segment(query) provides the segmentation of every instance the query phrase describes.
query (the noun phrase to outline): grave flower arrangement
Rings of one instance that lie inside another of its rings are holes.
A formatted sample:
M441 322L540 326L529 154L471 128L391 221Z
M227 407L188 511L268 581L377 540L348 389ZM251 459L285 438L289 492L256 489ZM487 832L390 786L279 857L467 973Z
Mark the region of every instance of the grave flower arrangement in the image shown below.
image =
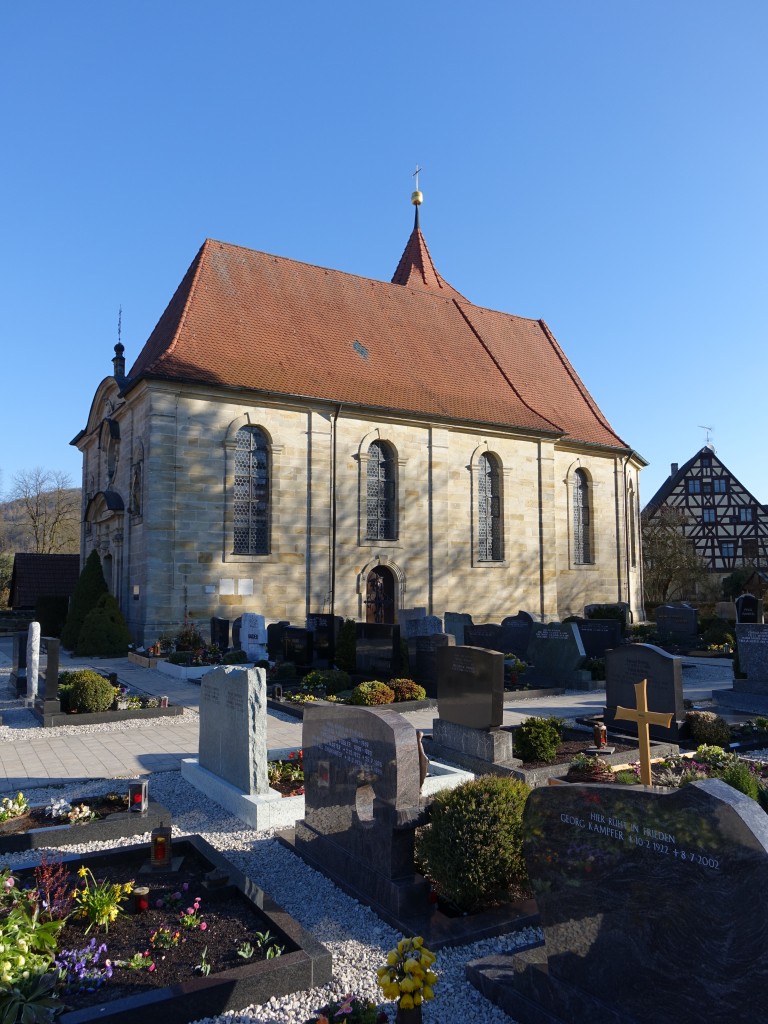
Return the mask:
M29 805L20 790L14 800L8 797L3 798L0 802L0 823L18 817L23 816L29 809Z
M396 948L387 953L387 963L377 970L377 981L387 999L396 1000L400 1011L412 1009L434 998L434 985L439 978L431 969L436 959L436 955L427 949L421 936L411 938L404 938L399 941Z
M269 785L278 789L285 795L300 795L304 793L303 749L299 749L294 751L290 751L287 759L270 761L267 766Z
M312 1017L307 1020L305 1024L387 1024L388 1018L386 1013L377 1009L376 1005L369 1001L354 996L350 993L342 997L340 1001L332 1000L324 1006Z

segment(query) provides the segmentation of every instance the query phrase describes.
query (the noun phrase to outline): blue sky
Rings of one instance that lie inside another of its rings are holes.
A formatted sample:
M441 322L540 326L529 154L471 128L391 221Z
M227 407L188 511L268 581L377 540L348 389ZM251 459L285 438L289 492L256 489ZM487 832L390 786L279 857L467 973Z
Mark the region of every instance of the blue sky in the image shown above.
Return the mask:
M36 466L66 471L79 483L80 459L68 442L83 427L96 386L110 371L120 306L129 367L206 236L388 281L412 228L412 170L421 163L422 226L439 272L470 300L488 307L546 320L617 432L652 464L643 472L641 501L647 501L667 476L670 462L684 462L703 445L707 424L720 457L759 501L768 502L768 466L763 458L766 311L768 7L763 0L543 0L364 4L357 2L266 4L251 0L134 0L130 3L28 1L0 9L0 85L2 104L0 335L4 383L0 490L10 490L13 473Z

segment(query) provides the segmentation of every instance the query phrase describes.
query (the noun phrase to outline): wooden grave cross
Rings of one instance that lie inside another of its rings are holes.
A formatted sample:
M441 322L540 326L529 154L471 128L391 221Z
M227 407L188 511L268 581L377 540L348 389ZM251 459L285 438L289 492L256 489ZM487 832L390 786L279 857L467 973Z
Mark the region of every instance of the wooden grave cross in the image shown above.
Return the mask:
M645 785L652 785L650 745L649 724L660 725L669 728L674 716L672 712L668 714L649 711L647 701L647 678L634 685L636 696L636 709L628 709L620 706L616 708L615 719L634 721L637 725L640 766L641 770L641 782Z

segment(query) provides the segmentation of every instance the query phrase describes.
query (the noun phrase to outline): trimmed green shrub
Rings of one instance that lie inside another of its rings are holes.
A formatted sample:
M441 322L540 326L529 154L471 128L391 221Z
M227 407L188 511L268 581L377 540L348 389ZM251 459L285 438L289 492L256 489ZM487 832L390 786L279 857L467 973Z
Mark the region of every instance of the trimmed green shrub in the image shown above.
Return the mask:
M543 718L531 717L521 724L513 734L513 742L514 754L525 762L539 761L549 763L554 762L562 734L562 723L558 718L554 717Z
M292 681L296 679L297 672L295 664L292 662L282 662L277 665L276 672L276 679L283 681Z
M61 633L61 645L72 652L76 649L80 631L88 613L93 610L101 597L109 591L103 574L101 562L98 552L94 549L90 554L79 577L71 598L66 622Z
M691 739L694 743L726 747L730 742L730 728L724 719L713 712L703 711L690 711L685 714Z
M245 651L240 649L234 649L225 653L222 657L222 664L231 665L242 664L248 661L248 657Z
M522 814L530 789L524 782L507 777L482 776L450 790L438 792L431 806L429 824L417 832L416 856L420 871L431 880L438 894L451 901L464 911L471 912L506 900L514 888L528 883L522 851L523 832Z
M393 703L395 698L394 691L385 683L378 681L364 681L354 688L349 699L349 703L355 705L373 706Z
M701 638L709 645L722 645L727 643L733 646L735 642L731 624L726 619L715 618L709 626L704 631Z
M183 651L170 652L167 656L166 660L171 664L178 665L183 665L187 666L191 665L194 652L191 650L181 650Z
M758 779L750 770L747 764L743 761L736 759L723 769L719 776L724 782L755 800L758 800L760 788Z
M115 698L115 690L111 683L97 672L87 669L60 674L59 679L60 686L59 693L62 687L67 690L67 711L81 713L94 713L109 710Z
M85 618L79 634L76 650L77 656L123 657L127 655L128 646L131 640L128 628L117 601L111 594L104 594L99 600L96 606Z
M356 624L354 620L346 619L340 627L335 644L335 664L338 669L351 673L355 673L356 665Z
M57 691L57 696L59 700L62 712L69 713L71 709L70 702L71 685L64 685L60 684Z
M329 695L334 695L350 687L350 678L348 673L339 669L327 669L325 670L313 670L304 676L302 682L302 691L310 693L318 693L322 691Z
M399 702L415 700L420 701L426 699L426 690L413 680L405 678L399 678L397 679L391 679L388 684L394 693L394 698L395 702Z

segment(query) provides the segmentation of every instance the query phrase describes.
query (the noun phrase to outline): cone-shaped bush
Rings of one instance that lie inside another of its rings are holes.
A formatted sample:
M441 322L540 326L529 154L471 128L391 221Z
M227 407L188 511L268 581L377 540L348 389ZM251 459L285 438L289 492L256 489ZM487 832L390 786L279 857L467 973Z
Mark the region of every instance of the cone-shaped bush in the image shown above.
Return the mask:
M76 650L77 656L124 657L131 639L125 620L116 599L111 594L103 594L95 608L88 613L79 634Z
M61 644L70 651L75 650L81 628L88 613L95 607L102 595L109 591L104 577L98 552L94 549L88 557L73 592L66 621L61 634Z

